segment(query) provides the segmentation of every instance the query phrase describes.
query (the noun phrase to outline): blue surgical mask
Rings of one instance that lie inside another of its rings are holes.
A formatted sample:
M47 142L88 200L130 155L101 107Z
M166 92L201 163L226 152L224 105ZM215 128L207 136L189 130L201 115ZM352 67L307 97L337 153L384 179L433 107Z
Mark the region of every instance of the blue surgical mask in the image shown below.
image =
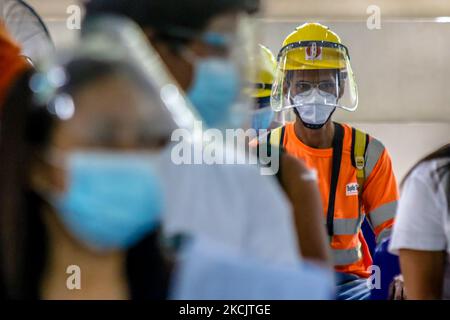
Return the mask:
M68 184L65 192L52 196L51 201L67 229L82 243L93 249L101 251L116 249L126 249L133 245L157 227L162 211L163 199L159 180L155 170L155 156L151 153L111 153L77 152L68 154L66 165Z
M264 129L268 129L273 120L274 116L274 112L270 105L270 97L262 97L256 99L256 104L259 109L255 110L252 116L252 128L258 131Z
M273 120L274 114L273 110L270 108L266 108L257 111L253 114L252 119L252 128L258 131L264 129L268 129Z
M234 127L238 124L232 109L239 95L240 87L240 77L235 65L231 61L221 58L198 58L195 63L195 73L193 83L188 91L188 96L194 106L198 110L200 115L208 126L214 128L221 128Z

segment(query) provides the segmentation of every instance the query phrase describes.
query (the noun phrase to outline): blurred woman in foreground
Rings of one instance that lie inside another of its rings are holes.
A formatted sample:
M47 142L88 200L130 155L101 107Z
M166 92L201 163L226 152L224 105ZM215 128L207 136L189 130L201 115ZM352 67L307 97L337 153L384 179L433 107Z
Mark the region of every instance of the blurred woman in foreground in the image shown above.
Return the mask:
M125 299L132 298L161 299L166 297L167 268L156 241L159 216L162 212L162 198L159 177L156 169L158 152L165 144L174 125L170 117L139 70L124 62L83 57L73 59L61 66L54 66L41 73L28 72L18 81L7 101L3 112L0 143L0 296L9 299Z

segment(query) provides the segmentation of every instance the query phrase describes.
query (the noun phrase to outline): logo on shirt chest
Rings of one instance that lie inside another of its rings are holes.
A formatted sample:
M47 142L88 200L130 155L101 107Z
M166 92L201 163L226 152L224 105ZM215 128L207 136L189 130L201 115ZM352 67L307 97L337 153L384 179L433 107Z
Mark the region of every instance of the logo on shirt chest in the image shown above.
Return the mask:
M358 183L350 183L346 185L346 196L353 196L358 195L359 186Z

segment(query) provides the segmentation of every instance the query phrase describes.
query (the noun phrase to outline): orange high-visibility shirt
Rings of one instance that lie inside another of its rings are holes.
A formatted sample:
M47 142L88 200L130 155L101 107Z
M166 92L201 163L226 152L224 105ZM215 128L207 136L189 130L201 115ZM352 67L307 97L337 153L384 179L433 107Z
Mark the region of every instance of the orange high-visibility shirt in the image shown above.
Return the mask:
M343 124L344 132L344 138L340 170L336 193L334 219L334 232L331 241L331 248L336 271L355 274L362 277L368 277L371 273L368 269L372 264L372 259L361 230L361 226L364 216L368 218L377 238L377 242L389 235L394 219L398 197L398 191L390 157L386 149L377 139L370 137L367 148L365 169L366 175L361 202L361 215L359 210L358 189L356 174L356 170L351 161L352 130L350 126ZM330 187L333 149L317 149L307 146L296 136L293 123L285 125L285 132L282 144L287 152L303 160L310 169L316 169L318 176L318 182L324 208L325 218L327 214Z

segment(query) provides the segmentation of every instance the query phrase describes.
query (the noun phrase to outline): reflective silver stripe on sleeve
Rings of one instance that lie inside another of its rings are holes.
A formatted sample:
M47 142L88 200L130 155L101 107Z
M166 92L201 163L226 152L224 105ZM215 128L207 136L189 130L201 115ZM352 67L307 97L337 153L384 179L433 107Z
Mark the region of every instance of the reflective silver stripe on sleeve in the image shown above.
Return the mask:
M332 253L334 265L337 266L341 266L348 265L354 263L358 261L362 258L361 245L360 243L357 247L350 249L332 249Z
M389 237L391 234L391 230L392 232L391 228L387 228L383 230L382 229L382 233L381 231L380 233L377 237L376 242L379 243L384 239L387 237Z
M365 174L366 178L368 178L372 172L372 171L382 154L385 148L384 147L382 143L378 140L374 138L371 138L368 144L367 148L366 157L365 162L366 160L365 169Z
M368 214L369 221L371 222L372 226L374 229L381 225L385 222L395 217L396 212L397 208L397 201L393 201L379 207Z
M363 216L359 217L361 218L357 218L343 219L335 218L333 223L334 227L334 235L353 235L357 234L360 229L362 221Z

